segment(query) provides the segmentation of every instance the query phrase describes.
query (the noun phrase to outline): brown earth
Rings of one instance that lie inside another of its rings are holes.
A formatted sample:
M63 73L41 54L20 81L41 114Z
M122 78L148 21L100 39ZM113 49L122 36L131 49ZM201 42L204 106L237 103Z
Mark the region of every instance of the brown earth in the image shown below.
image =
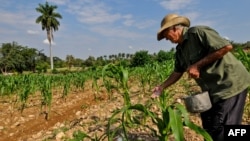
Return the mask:
M109 100L106 92L102 89L99 93L95 93L91 88L90 84L88 84L84 91L76 91L69 94L66 99L62 99L59 91L53 91L53 101L48 121L46 118L45 109L40 109L40 97L39 93L30 97L29 101L27 102L27 106L21 114L20 109L20 105L8 101L14 97L5 97L0 99L0 141L58 141L72 139L73 132L79 130L93 137L96 135L99 136L105 132L107 120L112 114L112 110L122 107L123 103L123 99L120 94L114 92L113 96L113 100ZM131 98L132 103L143 103L150 98L150 93L143 95L139 95L135 89ZM134 136L138 139L149 141L157 140L141 130L138 130ZM202 141L201 137L192 131L186 130L185 137L187 141ZM200 125L200 120L198 115L190 115L192 121ZM176 93L181 91L179 88Z

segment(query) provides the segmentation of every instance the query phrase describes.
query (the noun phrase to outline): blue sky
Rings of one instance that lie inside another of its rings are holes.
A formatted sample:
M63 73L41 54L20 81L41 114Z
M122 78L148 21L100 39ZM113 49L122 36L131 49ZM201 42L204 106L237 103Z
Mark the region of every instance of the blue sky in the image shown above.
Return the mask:
M191 26L198 25L207 25L217 30L221 36L238 43L244 43L250 40L250 19L249 12L250 0L47 0L49 4L58 6L56 12L60 13L63 17L60 21L59 31L54 32L54 41L52 53L53 55L65 60L66 55L72 55L76 58L86 59L90 56L96 57L121 53L134 53L141 50L146 50L150 53L158 52L159 50L163 50L167 51L176 45L165 40L157 41L156 34L160 27L160 23L163 17L169 13L176 13L188 17L191 21ZM35 10L39 3L44 4L46 0L1 0L0 11L0 43L9 43L15 41L20 45L38 49L43 51L49 57L49 46L46 42L46 32L41 30L41 25L35 23L36 18L40 15Z

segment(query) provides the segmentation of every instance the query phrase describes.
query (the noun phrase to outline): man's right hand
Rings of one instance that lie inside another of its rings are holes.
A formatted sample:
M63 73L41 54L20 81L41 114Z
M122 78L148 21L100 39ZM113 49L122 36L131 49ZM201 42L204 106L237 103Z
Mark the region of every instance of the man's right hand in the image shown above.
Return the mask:
M157 86L152 90L153 94L152 93L151 98L156 98L160 96L163 91L163 88L161 86Z

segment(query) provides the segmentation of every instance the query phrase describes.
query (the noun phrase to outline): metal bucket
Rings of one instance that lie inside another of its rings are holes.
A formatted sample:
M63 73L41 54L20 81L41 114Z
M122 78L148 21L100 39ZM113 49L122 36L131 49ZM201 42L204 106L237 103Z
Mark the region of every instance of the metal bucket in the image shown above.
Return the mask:
M185 97L184 100L185 105L187 110L188 111L192 113L198 113L203 112L209 110L212 106L210 99L209 94L206 90L205 92L200 93Z

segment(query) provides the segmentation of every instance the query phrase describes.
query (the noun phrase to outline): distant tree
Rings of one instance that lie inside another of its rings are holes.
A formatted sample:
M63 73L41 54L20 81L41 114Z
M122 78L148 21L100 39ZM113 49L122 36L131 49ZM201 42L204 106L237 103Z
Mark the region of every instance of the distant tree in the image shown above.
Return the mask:
M168 52L161 50L160 50L156 56L157 56L156 59L158 62L162 62L173 59L174 57L174 52L172 51L168 51Z
M74 64L75 59L73 55L67 55L66 58L66 63L69 69L71 69L71 68Z
M130 58L130 54L127 53L126 55L126 59L129 59Z
M105 55L103 56L106 61L107 59L107 55Z
M13 69L15 65L15 61L16 61L13 57L17 52L16 48L18 47L18 44L15 42L11 43L6 43L2 44L2 47L0 51L1 55L0 62L1 71L2 73L6 73L11 70L13 70Z
M83 62L83 60L79 58L75 58L74 65L76 67L82 67L83 65L84 60Z
M101 55L99 58L98 56L95 62L95 65L100 66L104 66L105 65L105 61L103 57Z
M57 7L56 5L49 5L47 1L46 2L43 6L43 4L39 4L39 5L36 9L37 13L38 12L42 14L36 19L36 23L38 24L40 23L42 27L42 30L46 30L47 36L47 38L49 42L50 52L50 56L51 70L55 69L54 68L53 62L52 49L52 41L54 40L53 33L55 31L57 31L59 26L60 26L60 23L57 18L62 19L62 16L58 13L57 13L54 11L58 8Z
M249 47L250 45L250 41L247 41L246 43Z
M118 53L118 59L122 58L122 53Z
M93 66L94 66L95 62L95 58L96 57L90 56L84 61L84 65L88 67Z
M57 68L61 68L66 67L66 62L60 58L58 57L54 57L53 62L54 60L54 66Z
M25 70L31 71L35 72L36 68L36 59L38 55L37 53L37 49L25 47L23 49L22 47L21 55L22 55L24 60L22 61L25 62Z
M125 53L122 53L122 57L124 60L125 56Z
M136 52L134 56L132 57L131 64L133 67L142 66L143 66L151 62L151 57L148 53L148 51L143 51L145 50L137 52Z
M4 43L0 49L0 66L2 73L6 73L10 71L16 71L20 73L21 73L25 70L32 71L30 70L35 71L35 60L37 56L37 52L36 49L32 48L24 47L20 45L19 45L15 42L11 43Z

